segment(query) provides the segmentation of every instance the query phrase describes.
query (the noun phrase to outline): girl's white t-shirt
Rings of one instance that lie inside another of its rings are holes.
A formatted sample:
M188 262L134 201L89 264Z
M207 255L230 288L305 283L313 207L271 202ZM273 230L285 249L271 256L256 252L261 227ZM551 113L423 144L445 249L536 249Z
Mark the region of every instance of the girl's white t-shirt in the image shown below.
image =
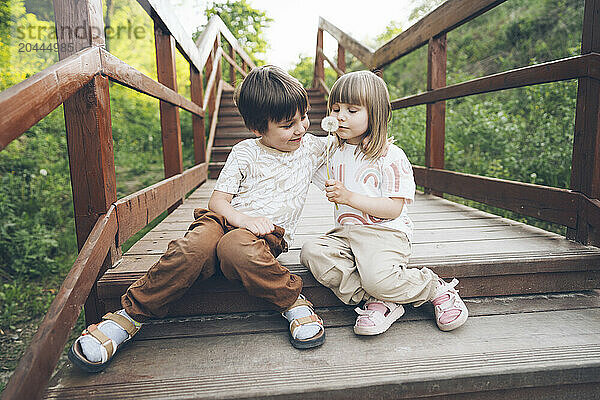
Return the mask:
M406 199L401 215L394 219L381 219L370 215L346 205L339 204L338 209L334 209L335 220L336 226L347 225L376 225L388 227L405 233L410 241L412 241L413 229L413 223L408 215L407 206L414 201L415 191L415 185L412 167L404 151L395 145L390 144L387 154L374 161L368 161L363 158L362 153L354 154L357 146L346 143L332 154L329 162L330 178L342 182L347 189L353 192L372 197L397 197ZM313 182L322 189L324 189L324 182L327 177L326 163L313 177Z

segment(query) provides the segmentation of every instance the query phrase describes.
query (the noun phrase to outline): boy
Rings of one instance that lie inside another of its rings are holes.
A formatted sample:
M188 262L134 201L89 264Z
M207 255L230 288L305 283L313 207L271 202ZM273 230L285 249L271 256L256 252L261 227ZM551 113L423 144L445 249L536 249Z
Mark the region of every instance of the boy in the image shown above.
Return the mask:
M196 280L210 278L219 267L227 279L240 281L249 294L270 301L290 323L290 340L296 348L307 348L319 346L324 342L325 334L322 320L314 313L312 305L301 295L302 281L279 264L275 257L286 250L303 207L312 175L324 161L326 141L306 133L310 122L307 117L308 99L306 91L298 81L276 66L262 66L251 71L235 92L235 102L247 126L259 138L245 140L234 146L220 174L208 206L210 210L198 209L194 211L195 220L184 237L170 242L167 250L158 262L142 277L128 288L121 300L124 309L105 315L102 323L88 327L70 348L69 357L74 364L89 372L96 372L105 368L119 346L131 339L147 319L166 317L170 305L182 296Z

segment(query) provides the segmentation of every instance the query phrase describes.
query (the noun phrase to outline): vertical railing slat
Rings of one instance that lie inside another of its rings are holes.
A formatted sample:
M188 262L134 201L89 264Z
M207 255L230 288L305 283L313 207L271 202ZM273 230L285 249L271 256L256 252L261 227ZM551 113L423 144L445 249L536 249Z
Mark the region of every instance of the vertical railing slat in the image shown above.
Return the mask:
M571 189L582 193L589 198L600 199L600 80L588 77L578 79L578 86L571 174ZM585 0L581 55L588 54L593 52L600 53L600 0ZM600 246L600 232L593 229L585 218L583 210L579 210L577 225L577 229L568 229L567 237L585 244Z
M204 119L196 115L192 115L192 128L194 140L194 148L195 164L197 165L206 161L205 152L206 154L206 149L205 124ZM190 81L191 101L202 107L203 97L204 97L203 88L202 73L195 68L191 63L190 65Z
M323 30L319 28L317 35L317 40L315 60L315 67L313 81L313 88L318 88L320 80L324 80L324 59L319 50L319 49L323 49Z
M339 43L338 42L337 59L337 65L340 71L344 73L346 72L345 48Z
M426 133L425 156L425 166L431 168L444 168L444 162L445 124L445 110L446 106L445 101L440 101L426 106ZM446 86L446 34L429 39L428 53L427 90L437 89ZM442 195L436 192L435 195ZM430 192L427 188L425 192Z

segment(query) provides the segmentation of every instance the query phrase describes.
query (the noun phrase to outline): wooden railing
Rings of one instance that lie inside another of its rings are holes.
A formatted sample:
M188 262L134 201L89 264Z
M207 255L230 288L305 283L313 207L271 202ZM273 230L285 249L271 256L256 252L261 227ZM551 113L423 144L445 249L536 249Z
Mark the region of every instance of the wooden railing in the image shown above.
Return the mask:
M58 37L59 62L12 87L0 93L0 151L63 103L64 111L79 254L3 393L3 399L35 399L41 397L84 303L87 323L96 322L100 318L95 283L121 256L120 246L129 238L166 210L171 210L180 203L187 193L206 180L223 84L221 74L223 57L229 64L231 84L235 86L236 72L245 75L254 64L218 16L213 16L195 44L170 12L168 3L158 0L138 0L154 21L158 82L152 79L105 50L101 0L54 0L54 7L57 32L79 32L75 37ZM108 79L160 100L160 113L165 180L117 201ZM179 107L191 113L194 142L195 166L183 171ZM190 64L191 101L177 92L175 62L175 45ZM205 117L207 113L211 121L208 142L205 136ZM229 55L222 51L221 36L227 41ZM205 90L203 86L203 74L207 77ZM80 26L85 29L61 29ZM239 57L242 67L235 61Z
M504 2L506 0L448 0L408 29L374 51L364 46L323 18L319 19L313 86L329 93L324 81L324 60L328 62L338 74L345 72L345 49L371 70L376 71L424 45L428 45L427 91L422 93L391 101L393 110L426 104L425 166L414 166L416 182L428 192L438 195L447 193L566 226L568 238L600 247L600 117L600 0L585 0L581 55L503 72L452 85L446 87L446 33ZM578 88L570 190L453 172L444 169L445 115L445 100L477 94L578 78ZM323 31L328 32L338 43L337 66L323 54Z

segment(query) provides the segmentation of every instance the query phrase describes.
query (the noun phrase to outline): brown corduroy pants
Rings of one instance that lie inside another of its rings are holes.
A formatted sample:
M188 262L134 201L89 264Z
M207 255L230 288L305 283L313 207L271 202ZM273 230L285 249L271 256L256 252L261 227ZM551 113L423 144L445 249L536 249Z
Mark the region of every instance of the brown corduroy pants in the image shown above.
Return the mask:
M300 277L292 274L276 260L277 256L287 250L287 244L283 238L284 230L276 225L275 232L259 237L247 230L229 225L224 217L206 209L195 209L194 214L195 220L184 237L170 242L167 250L157 263L150 268L146 274L131 285L121 299L121 303L126 312L139 323L152 318L162 318L167 315L171 304L183 296L193 283L213 276L219 267L226 279L240 281L250 295L262 298L272 303L278 310L283 311L294 303L302 289L302 281Z

